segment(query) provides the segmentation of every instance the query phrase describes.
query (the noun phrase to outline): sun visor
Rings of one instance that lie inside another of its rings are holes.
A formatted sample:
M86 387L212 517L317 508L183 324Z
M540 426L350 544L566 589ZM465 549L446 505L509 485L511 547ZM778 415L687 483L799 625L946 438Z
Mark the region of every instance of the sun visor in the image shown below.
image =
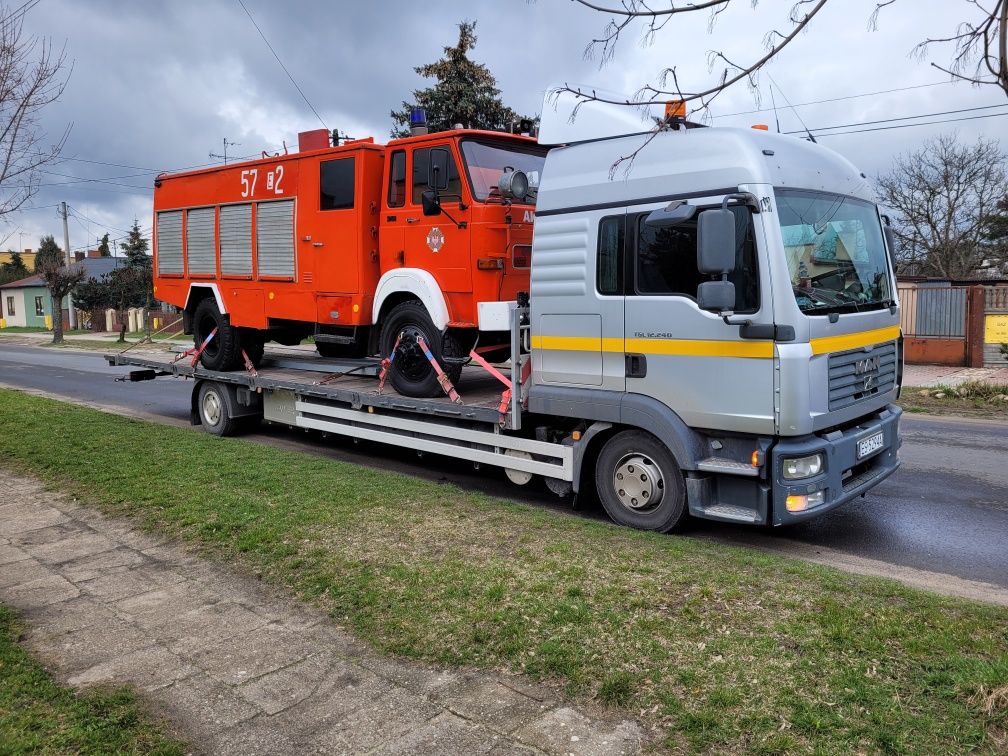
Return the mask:
M662 116L662 108L658 106L627 106L595 101L584 102L579 108L576 96L568 92L558 92L560 84L547 88L542 107L538 139L541 144L551 145L568 144L649 131L655 124L654 118ZM623 96L595 90L598 96L610 99L627 99Z

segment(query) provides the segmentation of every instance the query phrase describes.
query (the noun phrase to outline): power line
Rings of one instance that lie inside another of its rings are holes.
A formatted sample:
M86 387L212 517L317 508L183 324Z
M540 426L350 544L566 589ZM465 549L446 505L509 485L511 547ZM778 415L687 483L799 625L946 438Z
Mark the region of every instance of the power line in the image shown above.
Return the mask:
M952 81L940 81L927 84L914 85L872 92L861 93L794 104L793 108L844 101L848 100L925 88L956 83ZM712 116L714 118L724 118L733 116L753 114L772 111L772 108L761 108L750 110Z
M897 117L854 123L839 124L832 126L821 127L814 130L818 132L844 128L849 128L881 124L910 120L933 117L1001 108L1008 106L1008 103L1000 104L965 108L901 117ZM802 133L808 129L785 132L785 134L791 134Z
M267 46L283 70L302 98L318 119L328 132L328 126L308 99L288 70L260 28L242 0L237 0L240 5Z
M994 117L999 117L1008 116L1008 112L1001 113L990 113L972 116L932 121L926 121L888 126L878 126L865 129L859 129L821 134L820 137L825 137L852 134L907 128L917 126L951 123L969 121Z

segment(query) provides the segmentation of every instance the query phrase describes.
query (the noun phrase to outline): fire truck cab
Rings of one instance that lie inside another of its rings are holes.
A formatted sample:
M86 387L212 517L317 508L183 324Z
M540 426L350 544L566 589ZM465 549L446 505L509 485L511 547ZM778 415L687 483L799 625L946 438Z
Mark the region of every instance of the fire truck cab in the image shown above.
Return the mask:
M509 355L508 312L519 291L528 291L535 190L546 152L534 139L505 133L461 130L413 135L378 146L371 138L330 146L328 131L302 133L298 152L195 171L160 175L155 182L154 207L155 296L183 309L187 331L199 345L209 338L201 358L209 369L226 370L240 366L243 353L257 364L267 340L293 345L312 335L322 356L388 355L400 343L390 380L399 392L416 397L440 392L436 377L418 343L421 336L452 379L457 379L465 356L474 348L495 360Z

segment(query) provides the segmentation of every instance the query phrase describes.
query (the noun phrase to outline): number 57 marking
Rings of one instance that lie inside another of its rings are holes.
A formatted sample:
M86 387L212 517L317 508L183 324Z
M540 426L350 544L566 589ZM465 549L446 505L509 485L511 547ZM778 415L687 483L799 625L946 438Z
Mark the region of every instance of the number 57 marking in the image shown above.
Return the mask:
M243 170L241 174L241 181L242 189L241 196L244 198L254 195L258 172L257 169L251 169L247 170Z

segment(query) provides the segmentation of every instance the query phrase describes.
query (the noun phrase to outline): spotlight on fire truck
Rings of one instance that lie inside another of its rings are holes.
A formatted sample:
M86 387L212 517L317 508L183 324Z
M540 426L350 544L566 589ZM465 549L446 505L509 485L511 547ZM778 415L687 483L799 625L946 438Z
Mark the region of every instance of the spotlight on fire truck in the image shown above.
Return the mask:
M421 135L429 133L426 112L423 107L416 106L411 109L409 121L410 125L410 131L411 135Z
M506 168L499 178L498 188L502 197L506 199L513 199L520 202L524 200L528 194L529 190L529 180L527 175L522 171L511 168Z

